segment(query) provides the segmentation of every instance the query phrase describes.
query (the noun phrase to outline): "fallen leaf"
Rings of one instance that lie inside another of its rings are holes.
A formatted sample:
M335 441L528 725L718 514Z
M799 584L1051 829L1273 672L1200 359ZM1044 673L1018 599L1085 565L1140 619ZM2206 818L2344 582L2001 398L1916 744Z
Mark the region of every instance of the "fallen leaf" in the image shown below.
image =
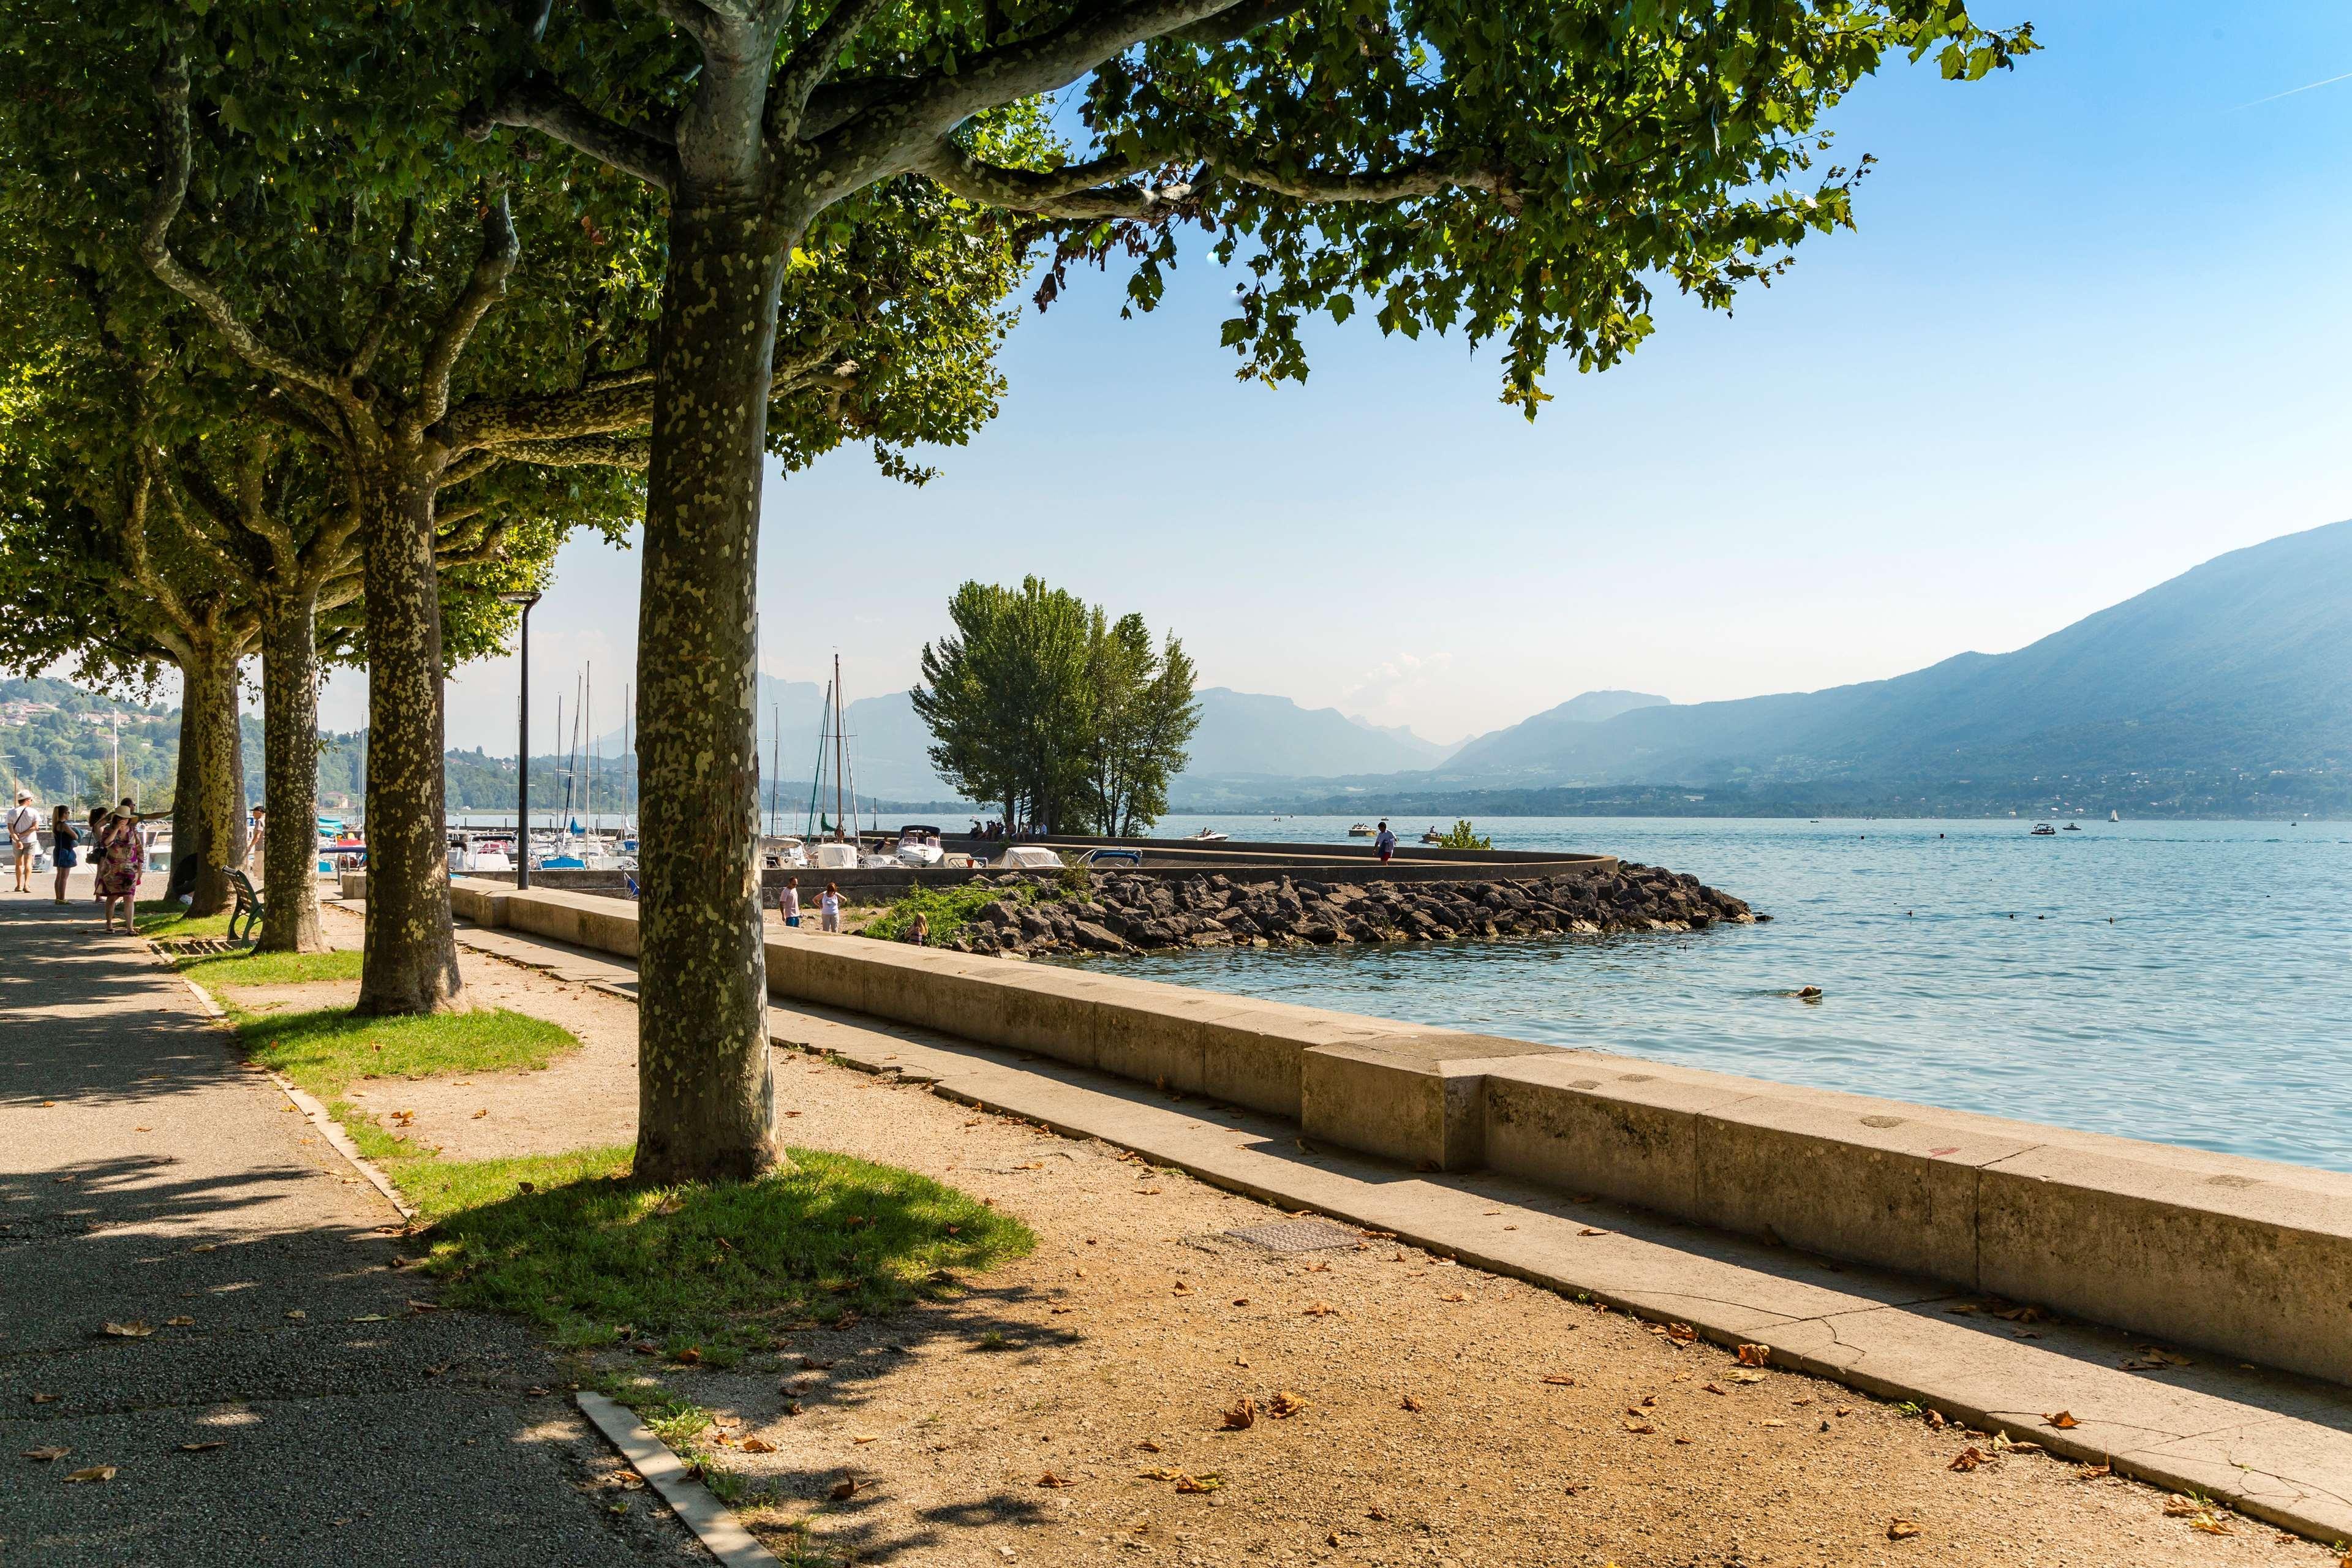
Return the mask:
M1727 1391L1711 1381L1703 1385L1703 1391L1718 1395L1727 1396Z
M1255 1426L1256 1407L1250 1396L1244 1395L1229 1409L1223 1414L1223 1424L1225 1430L1244 1430Z
M1268 1412L1277 1419L1286 1419L1307 1409L1307 1402L1294 1392L1287 1390L1276 1392L1267 1405Z
M851 1478L837 1482L830 1489L828 1495L832 1501L840 1501L851 1500L865 1484L856 1479Z
M1786 1425L1785 1421L1776 1418L1770 1418L1760 1422L1764 1427L1782 1427Z
M873 1443L878 1439L875 1436L853 1436L854 1446L862 1446Z
M2189 1521L2191 1528L2209 1533L2219 1534L2231 1533L2230 1527L2218 1518L2209 1513L2192 1519Z
M99 1465L70 1472L63 1478L65 1484L99 1483L111 1480L119 1472L119 1467L109 1465Z
M1665 1334L1669 1339L1681 1343L1689 1343L1695 1342L1696 1335L1696 1331L1691 1325L1669 1322L1665 1327Z
M1139 1450L1151 1453L1158 1453L1162 1451L1161 1446L1152 1439L1148 1437L1139 1441L1137 1446Z
M1180 1474L1174 1481L1174 1490L1180 1493L1208 1493L1221 1489L1224 1484L1222 1477L1215 1472L1206 1472L1197 1478L1188 1474Z
M1039 1477L1035 1484L1042 1488L1055 1489L1067 1488L1074 1484L1073 1480L1059 1476L1049 1470Z
M2045 1414L2042 1418L2049 1426L2060 1429L2070 1429L2080 1426L2080 1422L2067 1411L2063 1410L2053 1414Z
M142 1338L151 1336L154 1331L152 1326L141 1320L134 1320L124 1324L110 1321L103 1325L101 1331L105 1335L117 1337Z
M2111 1474L2111 1466L2105 1464L2083 1466L2076 1473L2078 1479L2094 1479L2106 1477ZM2352 1564L2347 1564L2347 1568L2352 1568Z
M215 1439L179 1444L180 1452L202 1452L219 1448L226 1446L226 1440Z
M1407 1394L1401 1399L1401 1408L1410 1412L1419 1412L1424 1409L1423 1403L1412 1394Z
M1580 1230L1579 1234L1582 1237L1595 1237L1603 1236L1610 1233L1601 1229L1587 1227Z
M1912 1521L1898 1518L1890 1521L1886 1532L1887 1539L1894 1541L1906 1540L1918 1536L1921 1532L1921 1527Z
M165 1326L179 1327L194 1326L194 1320L192 1316L184 1315L178 1315L165 1320Z
M217 1249L218 1243L206 1242L194 1245L188 1249L191 1253L199 1254L209 1253Z
M48 1393L34 1393L28 1395L31 1402L37 1404L46 1404L57 1402L62 1397L58 1394Z
M1939 1411L1931 1407L1923 1411L1922 1415L1924 1423L1932 1429L1941 1429L1948 1424ZM2000 1440L1997 1436L1996 1443Z
M631 1470L624 1470L616 1473L610 1483L620 1489L630 1490L643 1489L646 1484L641 1476Z
M768 1440L756 1436L751 1436L742 1440L740 1447L744 1452L761 1454L776 1452L776 1446Z
M1571 1376L1564 1374L1550 1374L1545 1376L1542 1381L1547 1384L1559 1386L1575 1386L1575 1379Z
M300 1321L308 1319L306 1310L297 1309L286 1311L284 1317L289 1320Z
M23 1451L23 1458L38 1462L47 1462L67 1457L72 1451L67 1447L42 1447Z
M1987 1461L1988 1456L1978 1447L1971 1445L1964 1449L1955 1458L1948 1468L1951 1470L1964 1473L1975 1470Z
M1318 1300L1309 1304L1304 1310L1304 1315L1321 1317L1334 1314L1336 1310L1328 1302Z
M1466 1294L1461 1291L1453 1291L1442 1295L1440 1299L1444 1301L1451 1302L1461 1302L1466 1300Z
M1628 1434L1643 1435L1654 1434L1657 1427L1652 1423L1645 1420L1638 1420L1630 1416L1622 1419L1622 1426Z
M486 1118L488 1113L487 1108L478 1110L473 1113L472 1119L481 1119Z
M1751 1343L1740 1343L1737 1350L1737 1358L1739 1365L1762 1368L1769 1363L1769 1349L1766 1345Z
M1733 1371L1727 1374L1729 1380L1735 1383L1745 1384L1758 1384L1765 1381L1765 1374L1757 1371L1742 1369Z

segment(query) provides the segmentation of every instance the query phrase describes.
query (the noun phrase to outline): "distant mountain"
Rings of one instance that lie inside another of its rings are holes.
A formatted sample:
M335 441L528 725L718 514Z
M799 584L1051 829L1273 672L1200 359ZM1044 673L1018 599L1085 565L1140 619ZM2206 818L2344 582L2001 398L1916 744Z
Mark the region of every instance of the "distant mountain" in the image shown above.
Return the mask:
M2341 768L2352 761L2352 521L2232 552L2008 655L1963 654L1906 676L1822 690L1685 706L1645 705L1597 722L1561 721L1559 710L1473 742L1433 777L1496 786L1894 779L1966 785L1978 780L2222 770L2252 774Z
M1635 710L1670 705L1664 697L1618 690L1588 691L1511 727L1474 738L1450 759L1447 773L1507 773L1532 763L1540 767L1542 759L1562 746L1574 743L1588 729Z
M1197 691L1202 715L1181 783L1193 784L1208 778L1292 778L1401 771L1429 766L1445 757L1447 749L1404 731L1382 730L1328 708L1307 710L1286 697L1240 692L1220 686Z

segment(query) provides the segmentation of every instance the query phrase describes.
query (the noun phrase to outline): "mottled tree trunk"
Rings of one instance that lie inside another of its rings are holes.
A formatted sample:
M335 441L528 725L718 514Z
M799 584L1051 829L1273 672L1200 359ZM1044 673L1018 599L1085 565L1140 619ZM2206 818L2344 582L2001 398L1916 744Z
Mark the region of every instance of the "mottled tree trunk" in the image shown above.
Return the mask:
M173 805L173 869L167 897L191 894L190 915L218 913L234 900L224 868L241 864L245 847L244 780L236 699L237 656L236 647L208 639L197 644L183 668L184 685L177 792Z
M365 939L358 1012L375 1016L431 1013L451 1007L460 988L446 874L441 624L432 544L435 475L403 468L380 482L368 512L362 543L369 695L365 824L368 848Z
M317 881L317 710L316 588L310 584L286 586L267 605L261 646L264 721L264 803L268 811L263 847L263 876L268 916L256 946L264 952L314 952L329 951L320 925Z
M751 1179L775 1164L762 926L754 853L757 803L755 563L764 452L766 398L781 273L781 239L755 207L679 201L670 219L643 568L638 660L641 878L640 1113L635 1173L663 1182Z

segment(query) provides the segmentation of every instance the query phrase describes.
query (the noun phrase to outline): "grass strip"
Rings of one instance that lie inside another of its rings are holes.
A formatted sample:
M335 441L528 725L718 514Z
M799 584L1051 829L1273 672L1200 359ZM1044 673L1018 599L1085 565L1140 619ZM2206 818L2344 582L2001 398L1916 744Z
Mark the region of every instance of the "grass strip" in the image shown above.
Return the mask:
M226 938L228 923L233 917L233 910L202 917L190 917L185 907L173 900L147 900L133 903L133 925L138 934L161 939Z
M880 1314L958 1290L957 1272L982 1270L1028 1252L1035 1241L1026 1226L960 1192L911 1172L824 1151L792 1149L790 1168L751 1183L666 1187L632 1181L629 1146L461 1163L421 1155L372 1125L360 1148L385 1166L429 1226L421 1266L445 1281L444 1300L521 1316L571 1349L649 1341L669 1356L719 1366L777 1345L784 1332Z
M335 1007L285 1015L257 1016L231 1005L228 1010L247 1058L282 1074L321 1100L336 1100L354 1081L373 1078L423 1078L436 1075L542 1069L557 1056L578 1048L579 1041L557 1025L505 1009L396 1017L368 1017Z
M361 975L363 954L356 949L311 953L260 952L247 950L225 953L174 953L176 966L210 989L295 984L357 980Z

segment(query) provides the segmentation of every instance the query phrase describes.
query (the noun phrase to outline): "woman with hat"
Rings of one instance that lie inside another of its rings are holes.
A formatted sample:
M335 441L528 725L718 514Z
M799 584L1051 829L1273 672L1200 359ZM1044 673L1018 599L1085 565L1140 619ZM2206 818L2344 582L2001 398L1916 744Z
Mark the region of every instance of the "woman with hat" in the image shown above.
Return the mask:
M105 910L108 932L113 931L118 903L126 933L135 930L134 907L146 849L138 829L138 818L128 805L119 805L111 812L99 833L95 847L96 895Z

